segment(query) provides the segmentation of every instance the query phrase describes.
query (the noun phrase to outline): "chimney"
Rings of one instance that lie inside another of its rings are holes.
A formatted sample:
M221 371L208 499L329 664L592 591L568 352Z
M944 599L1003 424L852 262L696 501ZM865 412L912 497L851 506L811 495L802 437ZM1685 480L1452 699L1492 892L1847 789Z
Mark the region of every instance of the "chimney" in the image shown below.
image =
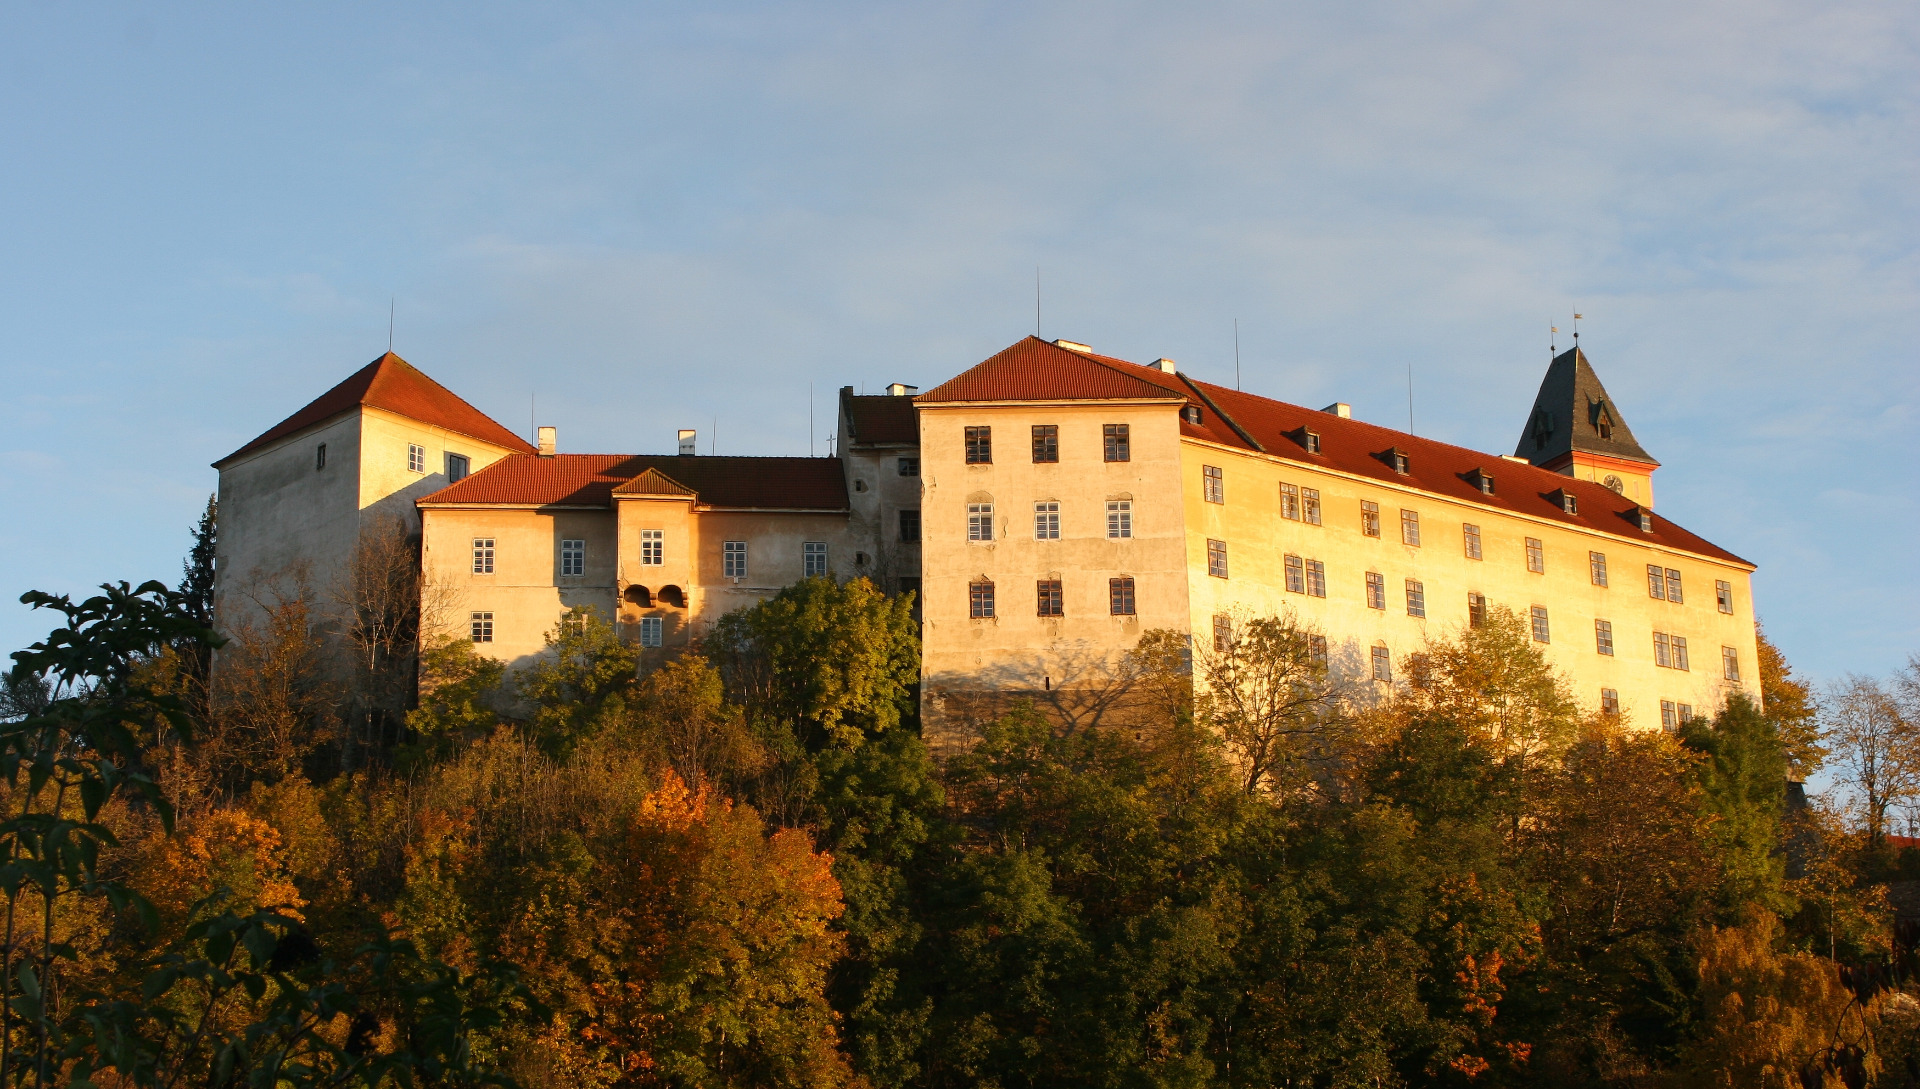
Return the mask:
M697 431L692 429L679 429L678 434L678 454L682 456L692 456L696 454Z
M1326 407L1321 411L1346 419L1352 419L1350 403L1337 402Z
M537 444L540 457L555 457L557 445L557 429L552 426L539 426L537 430Z
M910 396L918 392L918 387L901 383L892 383L887 388L887 392L889 396Z
M1090 346L1082 343L1061 339L1056 339L1052 343L1057 346L1084 354L1092 354L1093 350Z
M1168 358L1163 357L1155 360L1151 366L1156 369L1168 374L1177 374L1177 365L1175 361Z

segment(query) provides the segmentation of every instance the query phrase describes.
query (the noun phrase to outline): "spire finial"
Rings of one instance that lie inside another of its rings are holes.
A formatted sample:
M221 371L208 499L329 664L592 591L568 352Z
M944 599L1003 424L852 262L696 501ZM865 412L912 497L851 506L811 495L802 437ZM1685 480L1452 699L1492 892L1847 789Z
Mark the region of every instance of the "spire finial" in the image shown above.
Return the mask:
M1557 326L1550 325L1550 362L1557 354Z
M1584 316L1576 311L1573 315L1573 333L1574 345L1577 349L1579 338L1578 321Z

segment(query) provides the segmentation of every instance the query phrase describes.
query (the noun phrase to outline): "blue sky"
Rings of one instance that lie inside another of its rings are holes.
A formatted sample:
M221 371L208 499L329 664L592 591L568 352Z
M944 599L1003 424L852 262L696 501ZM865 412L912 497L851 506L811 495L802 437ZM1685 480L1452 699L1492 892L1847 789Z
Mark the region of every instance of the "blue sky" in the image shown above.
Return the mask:
M1661 512L1759 564L1755 595L1770 632L1804 673L1887 672L1920 646L1915 323L1920 316L1920 10L1909 2L869 5L109 5L20 0L0 10L0 388L0 644L22 647L47 625L13 601L28 587L78 592L106 578L173 577L221 457L386 348L389 300L397 299L395 350L512 427L525 427L531 395L567 451L670 451L676 427L715 428L720 453L805 453L811 382L823 440L838 385L933 384L1033 330L1034 269L1042 270L1044 334L1231 382L1236 318L1246 388L1310 406L1345 399L1363 420L1406 426L1406 366L1413 365L1418 432L1497 453L1512 450L1547 360L1547 327L1581 308L1583 344L1659 470Z

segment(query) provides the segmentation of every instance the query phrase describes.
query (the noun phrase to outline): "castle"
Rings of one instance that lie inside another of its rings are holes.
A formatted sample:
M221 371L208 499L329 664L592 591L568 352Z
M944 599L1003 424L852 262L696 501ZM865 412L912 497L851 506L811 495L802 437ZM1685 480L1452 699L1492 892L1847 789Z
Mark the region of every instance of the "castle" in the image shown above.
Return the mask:
M672 455L558 453L554 428L540 427L531 445L389 352L220 462L219 611L246 607L238 588L296 564L320 579L341 568L371 518L399 519L417 532L427 580L447 595L433 622L511 664L530 660L568 607L590 606L613 618L651 661L683 649L722 614L764 600L803 576L867 577L885 591L920 593L923 723L937 749L964 742L972 723L1019 695L1043 700L1060 713L1097 721L1115 665L1148 629L1185 631L1201 650L1229 637L1236 618L1289 612L1312 629L1331 669L1363 686L1398 684L1412 653L1503 605L1517 612L1584 704L1669 728L1759 679L1749 563L1654 513L1651 459L1577 347L1552 359L1514 455L1490 455L1355 420L1343 403L1314 410L1196 380L1165 358L1146 366L1098 354L1086 345L1028 337L925 392L899 385L872 397L841 389L836 447L831 457L701 456L690 430Z

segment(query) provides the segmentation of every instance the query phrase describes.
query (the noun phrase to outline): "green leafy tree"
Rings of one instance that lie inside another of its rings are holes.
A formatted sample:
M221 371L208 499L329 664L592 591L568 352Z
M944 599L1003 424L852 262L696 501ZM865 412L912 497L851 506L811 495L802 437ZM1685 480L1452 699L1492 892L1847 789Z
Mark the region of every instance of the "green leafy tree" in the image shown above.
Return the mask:
M1246 793L1291 798L1316 788L1332 761L1344 754L1343 740L1351 724L1325 662L1313 655L1313 634L1288 615L1236 620L1225 646L1202 655L1202 670L1206 683L1199 704L1199 717L1219 734L1233 757Z
M577 605L569 610L546 636L546 651L521 673L517 681L518 695L533 706L530 728L539 745L551 755L563 757L583 741L615 729L626 721L638 681L639 649L620 637L616 629L598 610Z
M1784 858L1780 852L1780 823L1784 815L1788 759L1775 722L1761 712L1751 699L1736 691L1712 720L1697 718L1683 725L1678 736L1683 746L1705 757L1694 766L1702 800L1713 820L1709 828L1722 873L1721 890L1722 907L1733 919L1742 905L1754 901L1774 913L1791 914L1795 907L1786 892Z
M1756 621L1756 635L1760 694L1764 712L1776 725L1793 774L1801 780L1820 767L1827 750L1821 745L1817 703L1809 686L1796 678L1784 655L1767 637L1761 624Z

